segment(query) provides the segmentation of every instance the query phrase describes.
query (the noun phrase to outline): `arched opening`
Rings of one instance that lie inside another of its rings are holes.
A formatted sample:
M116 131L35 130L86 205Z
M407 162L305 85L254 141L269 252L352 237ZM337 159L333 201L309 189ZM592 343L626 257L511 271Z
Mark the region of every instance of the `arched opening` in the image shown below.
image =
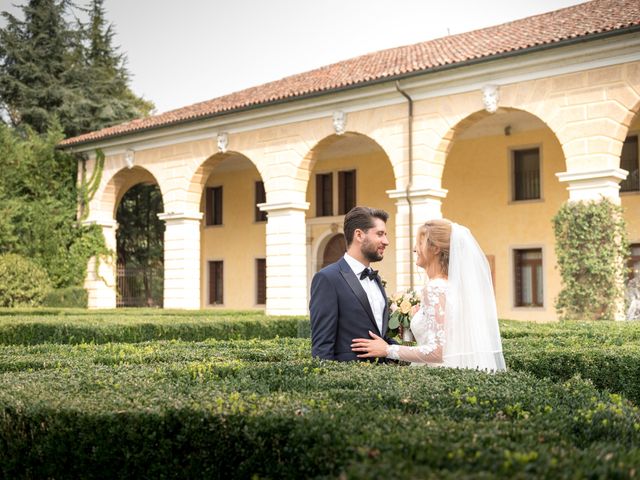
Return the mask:
M360 205L380 208L391 214L386 228L391 243L386 252L384 260L376 267L387 281L390 289L395 289L396 260L394 240L395 236L395 205L385 191L395 189L395 177L388 155L376 142L369 137L356 133L348 132L342 135L332 135L321 140L308 154L310 173L307 189L307 199L311 208L307 211L308 253L308 267L309 279L331 259L337 260L344 252L341 248L339 237L343 238L342 234L333 236L343 224L344 216L353 206ZM317 241L332 236L327 243ZM330 255L325 257L328 247Z
M343 256L346 251L346 242L343 234L336 234L328 240L322 252L321 260L319 259L320 268L323 268L339 260Z
M527 112L513 109L499 109L496 113L478 112L468 117L457 125L448 148L441 186L449 192L442 205L443 216L470 228L486 254L492 272L499 315L503 318L513 318L525 320L549 320L555 316L554 299L560 288L560 279L556 268L555 246L552 218L568 198L566 187L557 180L556 173L565 171L566 163L562 148L554 132L539 118Z
M162 194L157 184L148 182L137 183L123 193L115 213L118 226L116 235L117 255L117 307L163 307L164 253L164 223L158 218L158 214L164 212Z
M632 120L621 150L620 167L628 172L628 176L620 185L620 196L623 213L627 228L627 233L630 245L630 256L628 264L628 280L637 279L635 284L640 285L640 217L637 213L640 209L640 103L635 108L636 113ZM636 294L640 295L640 289Z
M202 189L199 208L203 215L200 240L201 276L201 306L206 307L218 307L244 309L249 307L264 308L266 301L266 215L255 206L266 201L263 179L251 159L237 152L213 154L199 168L197 174Z

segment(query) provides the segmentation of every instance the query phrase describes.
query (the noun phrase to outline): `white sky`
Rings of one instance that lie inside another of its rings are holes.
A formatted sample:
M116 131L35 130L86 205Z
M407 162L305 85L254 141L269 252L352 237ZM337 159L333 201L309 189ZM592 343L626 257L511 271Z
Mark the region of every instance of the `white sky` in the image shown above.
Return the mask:
M128 68L132 76L131 87L135 93L153 101L158 113L185 106L363 54L481 28L577 4L584 0L242 0L105 0L107 15L116 32L115 42L128 57ZM17 13L12 4L25 4L28 0L0 0L0 10ZM84 0L75 0L79 4L85 4Z

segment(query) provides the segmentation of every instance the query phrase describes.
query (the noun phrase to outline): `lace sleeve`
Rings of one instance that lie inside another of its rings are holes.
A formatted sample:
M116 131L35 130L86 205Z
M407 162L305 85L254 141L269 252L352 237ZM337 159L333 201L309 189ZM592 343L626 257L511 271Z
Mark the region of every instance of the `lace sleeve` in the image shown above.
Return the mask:
M387 352L387 357L392 359L418 363L442 363L443 347L445 340L445 331L444 326L445 318L446 294L444 289L439 288L437 289L429 290L425 296L425 302L423 302L422 313L427 323L426 335L426 339L418 345L413 347L394 345L389 346Z

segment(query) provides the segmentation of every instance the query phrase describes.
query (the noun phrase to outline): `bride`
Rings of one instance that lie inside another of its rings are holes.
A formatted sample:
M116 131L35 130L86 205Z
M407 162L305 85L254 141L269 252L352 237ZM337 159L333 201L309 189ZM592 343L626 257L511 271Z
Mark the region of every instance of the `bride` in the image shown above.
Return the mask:
M424 365L485 370L494 372L506 370L502 349L494 295L489 267L485 256L469 229L445 219L428 221L419 229L415 246L416 264L425 270L428 279L423 291L422 305L412 319L410 328L418 345L413 347L387 344L382 338L369 331L371 339L358 338L353 340L352 351L359 353L358 358L383 357L411 362L415 365Z

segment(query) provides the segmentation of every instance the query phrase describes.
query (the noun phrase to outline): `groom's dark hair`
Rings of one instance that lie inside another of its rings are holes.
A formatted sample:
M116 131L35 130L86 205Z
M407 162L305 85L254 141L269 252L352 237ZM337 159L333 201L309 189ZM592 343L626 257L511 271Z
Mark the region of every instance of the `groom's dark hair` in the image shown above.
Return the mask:
M344 221L344 234L347 247L351 246L356 228L365 232L374 226L374 219L377 218L386 223L390 215L384 210L361 206L356 206L349 211L345 216Z

